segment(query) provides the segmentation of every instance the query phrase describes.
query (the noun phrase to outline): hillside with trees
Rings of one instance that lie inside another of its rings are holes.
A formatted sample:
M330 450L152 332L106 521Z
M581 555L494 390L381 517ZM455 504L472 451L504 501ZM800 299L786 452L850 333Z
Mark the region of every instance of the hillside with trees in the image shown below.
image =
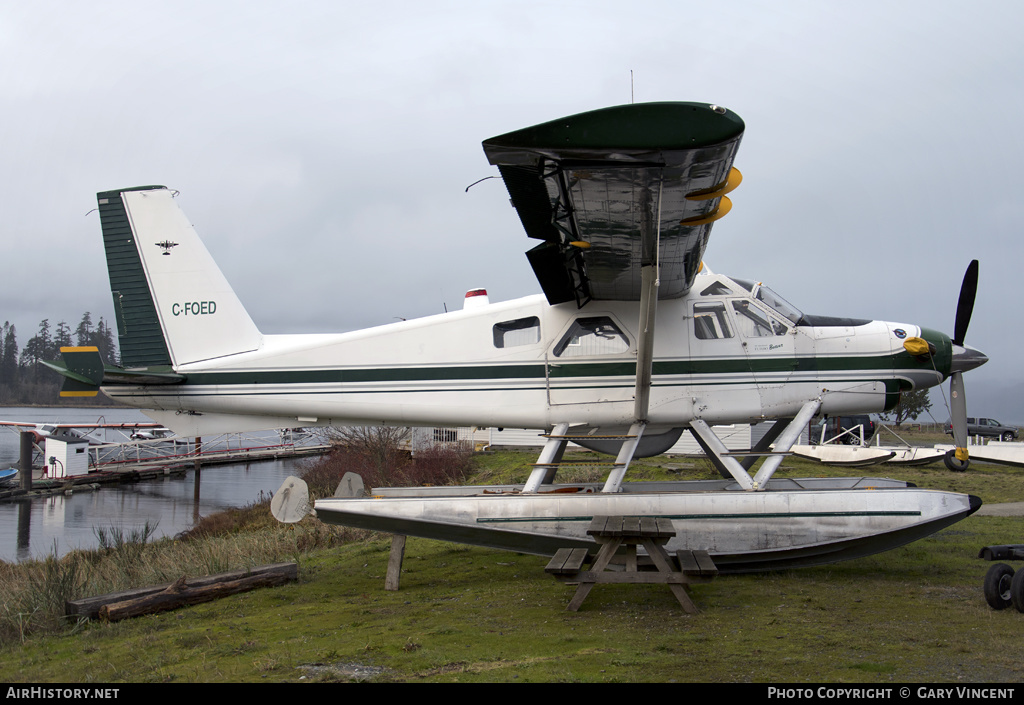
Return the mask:
M74 331L62 320L53 327L47 318L40 322L37 332L20 349L16 327L5 320L0 336L0 406L41 405L111 405L111 401L102 394L92 397L77 397L72 400L62 399L59 395L63 377L40 362L60 359L60 348L70 346L96 346L105 362L118 365L119 355L113 330L102 318L94 325L90 312L86 312Z

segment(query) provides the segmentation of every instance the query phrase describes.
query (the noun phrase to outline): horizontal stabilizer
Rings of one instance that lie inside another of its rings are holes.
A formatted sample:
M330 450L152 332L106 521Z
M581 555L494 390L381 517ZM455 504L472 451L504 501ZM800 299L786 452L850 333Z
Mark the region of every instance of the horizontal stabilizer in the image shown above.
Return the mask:
M59 361L40 361L46 366L66 377L60 392L61 397L83 397L96 396L101 385L108 384L136 385L165 384L174 384L182 382L186 377L173 373L170 368L129 370L104 363L97 347L93 346L61 347L62 359Z

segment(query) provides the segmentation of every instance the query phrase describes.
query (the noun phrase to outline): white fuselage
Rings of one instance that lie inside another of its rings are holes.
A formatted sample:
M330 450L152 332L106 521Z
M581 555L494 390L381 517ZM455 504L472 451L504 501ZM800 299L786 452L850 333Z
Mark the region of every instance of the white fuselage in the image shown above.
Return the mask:
M593 301L580 309L574 304L549 305L540 295L337 335L264 336L254 351L176 366L175 371L187 377L184 384L140 387L106 387L107 395L142 408L264 418L276 425L357 424L489 426L545 429L557 423L626 428L634 419L639 303ZM800 313L781 305L769 290L715 274L700 275L687 296L658 302L648 425L652 429L678 428L700 418L713 425L792 416L810 399L821 398L821 414L878 412L894 404L900 389L938 384L949 371L916 361L902 350L902 338L923 335L917 326L871 321L830 321L830 325L795 325ZM940 346L944 336L926 330Z

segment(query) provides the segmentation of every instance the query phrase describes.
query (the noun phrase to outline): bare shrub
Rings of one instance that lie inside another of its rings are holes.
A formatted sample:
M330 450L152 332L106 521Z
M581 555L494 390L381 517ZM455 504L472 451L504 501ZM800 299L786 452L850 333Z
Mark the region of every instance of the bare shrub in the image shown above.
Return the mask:
M330 453L307 465L302 477L314 497L331 496L346 472L353 472L360 475L366 487L450 485L464 482L472 470L472 448L466 443L437 444L416 451L414 456L403 447L409 429L359 427L339 430L334 436L335 447Z
M404 447L410 431L407 427L347 427L334 430L330 437L335 447L322 467L315 468L311 475L302 476L312 491L315 482L318 486L317 495L331 494L345 472L351 471L360 475L367 487L380 486L394 486L404 484L404 472L410 460L410 452ZM319 488L319 482L323 474L331 486Z
M416 451L412 462L403 469L404 484L414 486L459 484L465 481L472 471L472 448L466 443L448 444L439 444Z

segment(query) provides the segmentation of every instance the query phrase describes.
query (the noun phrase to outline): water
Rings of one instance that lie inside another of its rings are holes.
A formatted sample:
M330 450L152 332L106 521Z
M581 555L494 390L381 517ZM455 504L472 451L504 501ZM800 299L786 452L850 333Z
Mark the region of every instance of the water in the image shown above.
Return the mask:
M154 537L172 536L193 527L199 518L225 509L244 506L274 492L288 475L298 474L303 459L289 459L204 467L201 472L197 497L194 471L157 480L123 485L104 485L98 491L77 491L70 496L56 495L29 500L0 502L0 560L10 562L65 553L76 548L92 548L98 544L96 530L117 527L127 532L147 525L156 526ZM152 422L139 411L122 409L0 408L0 420L38 422L95 423L102 414L106 423ZM17 466L19 450L18 432L0 428L0 467Z

